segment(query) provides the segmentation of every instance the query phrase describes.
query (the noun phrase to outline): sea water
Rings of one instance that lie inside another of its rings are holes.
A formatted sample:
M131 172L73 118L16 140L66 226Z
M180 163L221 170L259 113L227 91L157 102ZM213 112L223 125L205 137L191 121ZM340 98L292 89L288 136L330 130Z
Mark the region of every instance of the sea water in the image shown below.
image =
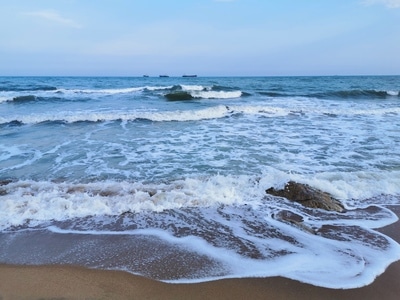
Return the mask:
M351 288L369 284L391 263L400 259L400 245L393 240L375 230L398 220L390 208L400 204L400 76L330 77L144 77L0 77L0 262L25 264L62 263L80 264L96 268L120 269L160 280L174 282L195 282L225 278L282 276L321 286L335 288ZM289 179L326 191L341 201L346 209L345 213L327 212L308 208L264 193L269 187L282 188ZM25 255L11 255L15 239L44 232L64 240L73 236L75 246L67 245L49 255L51 245L34 249L28 246ZM180 256L173 262L188 272L163 272L163 261L172 255ZM141 253L140 244L150 242L158 245L157 250ZM300 218L302 226L288 221L288 214Z

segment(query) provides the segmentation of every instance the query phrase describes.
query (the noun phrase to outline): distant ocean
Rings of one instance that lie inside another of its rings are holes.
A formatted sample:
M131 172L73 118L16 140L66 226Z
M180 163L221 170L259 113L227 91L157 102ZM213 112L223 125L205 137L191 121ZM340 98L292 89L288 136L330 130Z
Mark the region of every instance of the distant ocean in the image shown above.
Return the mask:
M77 264L93 268L118 269L169 282L195 282L226 278L282 276L324 287L351 288L371 283L390 263L400 259L400 245L374 229L396 222L397 216L389 209L400 202L400 76L321 77L0 77L0 263L31 264ZM291 179L330 193L344 204L348 212L340 213L313 210L265 193L269 187L282 188ZM276 216L291 213L301 216L305 225L317 233L313 234Z

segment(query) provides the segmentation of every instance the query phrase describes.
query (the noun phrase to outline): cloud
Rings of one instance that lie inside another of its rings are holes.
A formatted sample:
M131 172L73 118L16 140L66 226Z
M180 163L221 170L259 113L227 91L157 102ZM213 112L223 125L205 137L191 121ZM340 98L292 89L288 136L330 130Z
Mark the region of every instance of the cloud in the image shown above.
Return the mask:
M28 12L22 13L25 15L43 19L47 20L63 25L74 28L83 28L80 24L73 20L62 16L56 11L52 10L44 10L40 11Z
M364 0L363 3L367 5L382 4L389 8L400 8L400 0Z

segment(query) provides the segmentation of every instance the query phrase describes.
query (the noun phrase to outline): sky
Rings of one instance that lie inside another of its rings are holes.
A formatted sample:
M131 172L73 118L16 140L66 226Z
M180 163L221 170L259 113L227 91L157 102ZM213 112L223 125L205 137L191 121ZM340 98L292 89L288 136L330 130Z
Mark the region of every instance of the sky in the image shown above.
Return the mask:
M185 0L0 0L0 76L134 76L167 74L171 76L194 74L201 76L271 76L324 75L400 75L400 0Z

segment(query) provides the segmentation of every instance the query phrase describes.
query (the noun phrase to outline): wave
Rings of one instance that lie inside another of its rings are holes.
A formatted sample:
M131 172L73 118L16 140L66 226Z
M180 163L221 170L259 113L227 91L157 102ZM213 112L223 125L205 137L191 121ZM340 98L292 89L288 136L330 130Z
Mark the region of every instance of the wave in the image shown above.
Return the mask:
M279 92L267 91L261 91L257 93L260 95L270 97L285 97L294 96L289 94Z
M198 99L228 99L239 98L244 94L240 91L233 91L229 92L223 91L177 91L175 92L169 93L165 95L166 98L171 101L185 100Z
M233 88L214 85L210 87L207 87L199 85L176 85L171 89L169 93L165 94L166 98L171 101L187 100L198 99L226 99L239 98L248 94L243 93L241 90Z
M158 280L178 282L190 282L233 277L259 277L282 276L329 288L353 288L369 284L392 262L400 259L400 246L393 240L373 230L397 221L396 215L387 208L377 205L370 205L351 209L343 213L328 212L307 208L291 202L265 195L266 178L222 176L217 175L209 178L188 178L170 183L148 184L129 182L96 182L84 184L23 181L0 181L0 195L7 196L0 203L0 226L3 236L9 234L11 239L3 245L0 256L19 260L12 263L33 263L25 260L30 255L9 255L19 238L13 232L32 234L39 239L39 250L44 230L59 235L68 234L76 239L54 257L45 250L34 256L36 264L46 264L51 255L52 263L57 263L56 259L70 257L74 260L66 262L79 264L78 260L89 262L91 267L105 267L103 257L114 263L110 268L120 268ZM178 272L172 276L159 273L159 268L152 268L155 258L169 254L172 246L176 257L177 250L185 249L185 256L178 265L191 263L200 255L203 260L215 262L218 267L207 270L186 274ZM132 249L126 242L128 236L130 240L136 236L152 237L165 244L162 251L151 249L134 264L118 253ZM104 252L112 253L112 261ZM116 242L109 244L111 235ZM109 247L103 246L102 237ZM79 235L85 235L83 242ZM318 256L318 264L313 263ZM342 181L336 185L343 186Z
M173 86L144 86L140 87L119 88L103 89L67 89L63 88L33 89L0 91L0 103L10 102L19 103L31 101L50 101L55 99L60 100L68 100L75 99L82 100L82 96L87 97L98 97L110 95L127 94L131 94L143 92L154 92L168 90L173 88Z
M172 111L156 112L140 112L136 111L128 112L119 111L111 112L64 112L56 114L36 114L26 115L19 117L0 117L0 125L20 124L36 124L48 122L57 123L100 122L121 121L136 121L143 120L157 122L172 122L170 121L181 122L207 120L224 118L229 116L242 114L247 115L259 115L269 117L285 116L294 113L290 110L275 107L259 106L233 106L219 105L213 107L197 110Z
M136 182L100 181L85 184L65 182L58 183L46 181L18 181L6 180L0 181L0 195L7 195L7 200L0 203L0 219L1 227L8 226L6 223L17 225L24 224L27 219L32 221L59 220L96 215L121 215L127 212L140 212L151 211L158 212L170 209L185 207L205 207L216 204L232 204L246 198L246 191L254 195L257 191L251 191L243 186L247 184L246 178L236 177L213 176L215 177L201 179L189 178L168 183L147 184ZM244 188L240 190L236 188L240 186Z
M96 215L110 215L121 216L127 213L151 212L160 212L171 209L191 208L195 207L200 208L223 205L249 205L255 207L266 204L266 189L272 186L281 188L288 180L296 180L324 190L332 194L335 198L340 199L347 209L351 211L375 205L400 205L400 194L396 193L399 186L398 171L376 173L356 172L351 174L342 172L328 173L321 173L311 178L304 175L288 174L272 168L265 174L251 176L245 175L238 176L226 175L218 175L188 178L161 183L148 183L110 180L81 183L57 181L40 181L24 180L18 181L4 179L0 181L0 196L6 196L0 203L0 230L12 226L19 226L25 224L27 220L31 223L54 220L65 220L77 217L81 218ZM359 219L366 225L369 221L370 226L376 228L388 225L387 220ZM269 213L274 213L274 207L286 207L285 202L278 202L267 205L273 210ZM392 213L384 214L392 221L396 219ZM345 180L348 185L342 185ZM391 195L384 194L391 191Z
M384 99L390 97L398 97L399 95L399 91L372 90L361 90L355 89L357 90L352 90L336 91L321 93L307 95L311 97L324 98L355 99Z
M383 99L395 97L400 97L400 91L388 90L363 90L356 89L352 90L330 91L323 92L303 94L295 94L282 92L270 91L265 91L257 92L261 95L272 97L292 97L296 96L301 97L315 98L326 99Z
M25 95L27 96L22 96L14 97L11 102L14 104L19 104L31 102L42 102L40 103L47 102L53 103L56 102L64 102L65 100L64 98L60 97L53 97L55 96L49 97L44 97L32 95ZM81 102L84 100L80 99Z
M57 89L57 87L51 86L41 86L23 87L16 87L10 86L12 87L0 87L0 92L20 92L35 91L39 92L40 91L56 91Z
M335 117L354 115L362 116L373 115L381 116L384 115L400 115L400 107L372 109L359 109L355 108L349 109L334 109L312 108L296 110L289 108L285 108L262 105L218 105L212 107L196 110L187 110L165 111L160 112L154 111L133 111L129 112L123 111L96 112L82 111L75 112L71 111L60 112L52 114L48 113L0 117L0 125L25 124L37 124L46 122L63 123L92 122L133 121L145 120L156 122L168 122L172 121L177 122L197 121L223 118L235 115L241 115L265 117L300 116L306 116L312 114Z
M25 96L18 96L13 98L12 101L15 103L23 103L27 102L36 101L37 99L38 98L34 95L27 95Z
M172 86L144 86L140 87L134 87L122 88L100 89L61 89L57 91L64 94L106 94L110 95L121 94L126 94L144 91L151 91L164 90L172 88Z
M185 85L154 86L147 86L120 88L100 89L67 89L63 88L59 89L51 87L46 89L42 88L33 89L15 90L4 92L0 95L0 102L10 102L19 103L31 101L42 101L50 98L55 97L61 100L65 98L66 100L78 97L80 100L82 96L89 97L98 97L110 95L144 93L154 93L155 96L164 96L169 100L174 101L179 100L202 99L226 99L237 98L250 95L237 89L228 87L219 86ZM163 94L159 92L167 92Z

